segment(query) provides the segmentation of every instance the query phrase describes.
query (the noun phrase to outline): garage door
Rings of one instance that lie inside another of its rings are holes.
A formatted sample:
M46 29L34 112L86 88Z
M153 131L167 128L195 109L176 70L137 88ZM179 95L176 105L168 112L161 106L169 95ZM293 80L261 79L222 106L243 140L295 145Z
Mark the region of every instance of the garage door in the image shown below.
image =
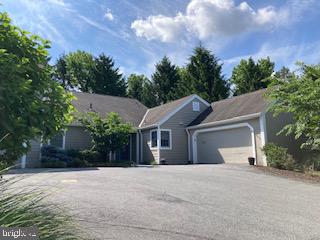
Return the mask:
M242 128L237 128L225 130L206 132L199 133L197 137L197 157L198 163L248 163L248 157L252 155L252 147L251 132L248 127L240 127Z

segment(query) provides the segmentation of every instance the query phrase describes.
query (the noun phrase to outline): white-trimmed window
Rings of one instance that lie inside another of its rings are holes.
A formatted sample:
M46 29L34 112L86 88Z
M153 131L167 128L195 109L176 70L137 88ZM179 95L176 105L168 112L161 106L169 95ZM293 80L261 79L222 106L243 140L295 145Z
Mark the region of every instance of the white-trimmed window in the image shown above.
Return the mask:
M192 107L193 111L200 111L200 103L198 102L192 102Z
M150 134L151 144L152 149L153 148L157 147L157 130L153 130L153 132L152 130Z
M160 149L171 149L171 141L172 143L171 130L169 129L161 129L160 132L160 137L161 135L160 142ZM157 130L154 130L150 131L150 144L151 148L154 148L158 147L158 132Z

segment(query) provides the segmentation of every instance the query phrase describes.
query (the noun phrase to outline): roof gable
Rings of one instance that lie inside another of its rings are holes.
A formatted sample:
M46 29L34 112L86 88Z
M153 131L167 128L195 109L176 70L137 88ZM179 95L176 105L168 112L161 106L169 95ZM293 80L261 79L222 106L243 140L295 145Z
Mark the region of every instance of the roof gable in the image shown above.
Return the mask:
M197 95L193 94L167 103L150 109L148 109L139 126L139 127L144 128L145 128L162 124L175 114L181 109L189 103L195 99L197 99L205 104L205 105L209 106L211 105Z
M266 111L267 103L263 96L267 89L263 89L257 91L230 98L215 102L212 103L211 106L198 116L189 126L212 123L220 121L227 120L235 118L254 114L259 113Z

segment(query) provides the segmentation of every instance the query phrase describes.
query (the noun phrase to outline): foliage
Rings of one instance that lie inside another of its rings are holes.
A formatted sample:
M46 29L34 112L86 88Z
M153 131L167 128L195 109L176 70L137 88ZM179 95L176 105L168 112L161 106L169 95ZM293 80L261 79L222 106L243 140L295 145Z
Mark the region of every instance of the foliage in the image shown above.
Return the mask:
M102 54L95 58L94 78L93 79L94 84L92 90L93 93L104 94L118 96L126 96L126 83L123 75L119 72L119 68L115 68L115 64L112 58Z
M69 54L60 56L54 65L53 78L58 82L66 89L78 89L84 92L88 92L101 94L105 94L117 96L125 96L126 92L126 83L123 75L119 73L119 69L114 66L115 64L112 58L101 53L98 57L95 57L91 54L87 52L78 50L78 51L69 53Z
M39 235L40 239L47 240L59 239L64 240L70 240L83 239L78 237L79 231L78 227L73 222L72 218L66 213L65 209L60 208L58 204L52 204L45 202L46 194L42 191L38 189L33 189L19 186L19 192L14 185L19 183L17 178L11 178L7 179L0 179L0 226L5 227L28 227L33 226L39 228Z
M320 101L320 65L308 65L300 64L302 74L299 76L292 75L285 79L276 77L272 78L272 84L267 94L267 96L272 103L269 110L277 115L283 112L291 113L293 118L293 123L284 127L281 133L289 134L293 134L296 139L301 139L303 142L302 147L308 148L314 150L320 150Z
M176 93L177 87L179 80L179 75L177 66L171 63L170 59L166 56L164 56L160 62L156 64L156 69L152 76L152 79L154 86L155 91L157 95L157 103L159 104L163 104L176 99Z
M260 59L256 64L251 57L247 60L243 59L239 62L241 63L235 67L234 67L230 81L234 86L234 95L239 95L261 89L266 88L270 83L269 78L272 74L274 70L274 63L270 61L269 57L264 59Z
M28 150L30 140L41 136L45 139L52 137L71 120L71 113L73 109L71 102L73 98L71 94L65 92L61 86L50 78L50 67L48 64L48 54L49 42L35 35L32 35L11 24L11 20L6 13L0 13L0 140L0 153L0 162L4 165L10 165L20 156Z
M194 93L192 89L191 80L190 76L188 74L187 68L185 67L179 67L178 69L179 77L180 75L179 80L177 88L176 95L177 98L181 98L192 94Z
M95 83L94 80L94 73L95 63L94 58L91 54L84 51L77 50L79 51L69 53L68 55L64 56L66 65L66 73L59 72L59 70L64 70L58 68L57 63L55 69L57 71L56 74L59 75L66 76L65 82L70 84L69 87L72 88L77 88L84 92L93 92L93 88ZM59 64L59 58L57 62Z
M143 75L140 75L132 74L128 77L127 82L127 87L128 85L127 91L127 95L130 97L138 100L146 106L149 107L154 107L156 104L156 96L154 93L154 89L152 84L149 80L148 78Z
M222 74L222 64L219 63L219 59L207 49L202 46L194 48L193 54L190 58L186 68L187 72L187 76L183 85L186 87L189 86L189 90L188 93L195 93L206 100L211 102L223 99L228 97L229 93L229 85L225 80Z
M53 146L49 145L46 145L41 148L41 159L42 167L51 168L55 168L76 167L85 167L89 166L89 164L83 157L80 151L78 150L71 149L67 150L59 149Z
M290 170L294 170L295 166L295 161L291 155L287 153L287 148L282 147L277 145L273 143L268 143L264 146L263 150L267 158L267 162L269 166L274 167L279 169Z
M131 125L127 123L124 123L118 114L113 112L107 114L105 118L100 117L100 115L94 112L90 112L80 118L81 123L85 126L91 136L94 146L94 150L98 151L106 159L110 152L112 153L123 148L124 146L128 144L130 133L132 133L133 129Z
M289 70L291 69L284 67L283 66L280 70L275 73L275 77L285 80L289 78L294 76L294 73Z

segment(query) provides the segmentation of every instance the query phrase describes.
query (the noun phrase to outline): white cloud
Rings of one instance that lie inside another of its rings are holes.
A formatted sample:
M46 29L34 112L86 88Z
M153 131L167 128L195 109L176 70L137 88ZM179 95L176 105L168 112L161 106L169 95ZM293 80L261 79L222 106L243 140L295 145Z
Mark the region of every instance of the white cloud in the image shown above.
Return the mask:
M149 40L158 39L164 42L172 42L190 35L194 35L200 39L205 39L214 36L229 36L251 31L255 31L268 29L287 24L289 19L292 23L292 13L299 14L305 7L311 5L305 3L300 11L292 11L296 5L297 0L292 1L290 6L289 2L287 6L277 9L273 6L268 6L254 10L248 3L243 2L238 5L235 4L234 0L191 0L187 6L185 13L178 13L175 17L170 17L161 15L151 16L145 19L138 19L131 23L131 27L139 37L143 37ZM314 1L310 0L309 3Z
M109 21L113 21L114 19L114 17L111 11L111 9L107 9L107 11L104 15L104 18L108 19Z

